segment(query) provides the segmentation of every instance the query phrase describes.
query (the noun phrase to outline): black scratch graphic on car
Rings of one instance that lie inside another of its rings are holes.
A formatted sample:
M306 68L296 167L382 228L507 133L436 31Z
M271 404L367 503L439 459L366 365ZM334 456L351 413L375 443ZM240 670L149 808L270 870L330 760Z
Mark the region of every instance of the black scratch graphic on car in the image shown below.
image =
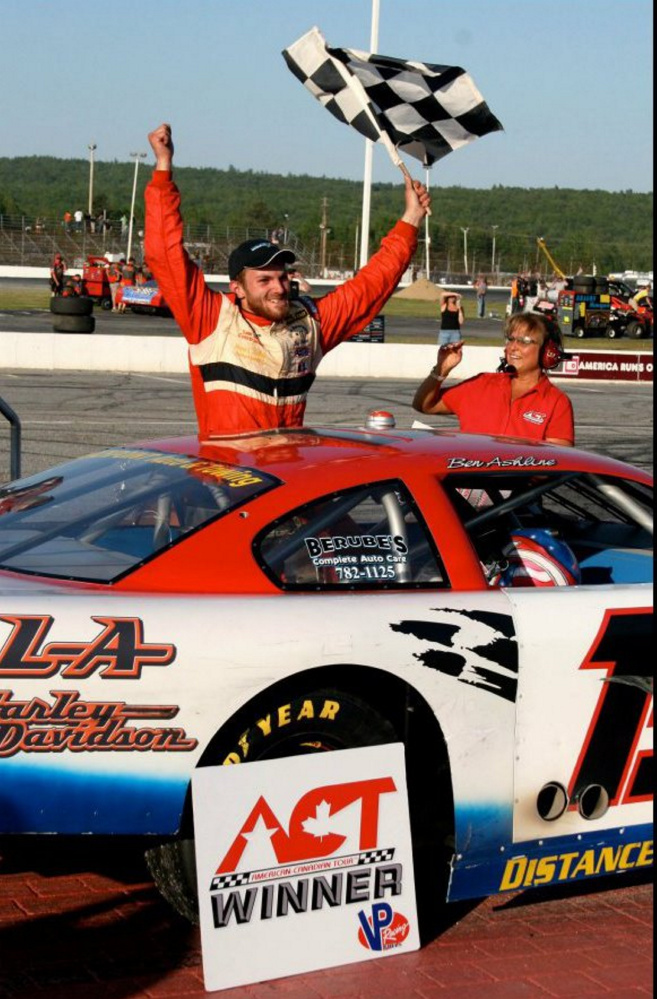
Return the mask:
M507 700L515 701L517 689L518 653L512 618L508 615L485 612L435 608L436 620L405 620L391 626L392 630L431 644L433 648L413 654L423 665L464 682L487 690Z

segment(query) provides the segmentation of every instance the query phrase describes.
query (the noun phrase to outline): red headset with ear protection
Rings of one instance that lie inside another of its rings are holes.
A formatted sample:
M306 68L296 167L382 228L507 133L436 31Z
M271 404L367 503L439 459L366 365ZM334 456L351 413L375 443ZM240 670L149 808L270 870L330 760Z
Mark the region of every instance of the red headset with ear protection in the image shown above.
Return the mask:
M557 367L561 363L565 356L562 345L561 333L556 322L547 320L547 337L541 349L539 360L540 365L543 370L551 370Z

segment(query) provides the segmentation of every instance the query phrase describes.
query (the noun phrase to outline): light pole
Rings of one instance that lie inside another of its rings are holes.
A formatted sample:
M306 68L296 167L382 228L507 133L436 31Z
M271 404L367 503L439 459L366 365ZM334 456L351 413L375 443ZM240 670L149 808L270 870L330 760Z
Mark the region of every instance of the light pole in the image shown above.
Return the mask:
M328 226L328 199L324 197L321 204L322 208L322 215L320 225L320 276L325 279L326 276L327 237L331 230Z
M361 269L367 262L369 251L370 215L372 174L373 140L365 138L365 151L363 197L361 219L360 254L360 265ZM370 52L375 53L378 47L379 12L379 0L372 0L370 46Z
M140 159L145 158L147 154L144 152L131 152L130 156L135 158L135 167L131 202L128 233L128 239L126 255L126 260L129 260L131 255L132 239L133 226L137 184L138 168Z
M460 227L463 233L464 245L464 268L466 276L469 272L468 269L467 246L467 234L469 230L469 227Z
M491 228L493 232L492 241L491 271L493 274L495 271L495 259L496 237L496 229L500 226L496 225L492 225Z
M93 188L94 166L94 152L98 146L94 143L90 143L88 147L90 155L89 191L88 202L88 213L90 217L92 217L93 211Z

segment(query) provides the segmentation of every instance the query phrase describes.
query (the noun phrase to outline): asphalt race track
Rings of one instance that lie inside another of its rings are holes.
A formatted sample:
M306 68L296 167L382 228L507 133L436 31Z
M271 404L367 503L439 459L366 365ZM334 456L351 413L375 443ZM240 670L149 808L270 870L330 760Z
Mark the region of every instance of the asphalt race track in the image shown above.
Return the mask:
M21 474L28 475L102 447L148 439L197 432L188 375L130 374L32 370L0 370L0 395L18 416L22 423ZM652 385L637 383L560 383L574 402L578 446L652 469ZM320 375L310 393L305 423L352 427L362 425L369 410L385 408L393 413L399 427L408 428L419 415L410 406L416 383L406 380L375 380L324 378ZM0 483L9 479L10 443L9 426L0 416ZM425 422L444 427L456 425L453 417L426 417Z

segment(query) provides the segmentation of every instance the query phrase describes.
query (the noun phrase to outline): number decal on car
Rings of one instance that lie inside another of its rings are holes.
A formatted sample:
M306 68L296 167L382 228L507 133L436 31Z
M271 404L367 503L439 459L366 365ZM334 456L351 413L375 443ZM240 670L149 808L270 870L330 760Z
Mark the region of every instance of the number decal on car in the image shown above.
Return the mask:
M602 670L606 673L584 743L569 785L569 797L572 802L584 788L592 784L601 784L608 791L610 806L653 799L650 772L653 753L650 742L645 737L648 728L652 727L653 699L651 672L651 647L652 613L649 609L607 610L599 631L587 656L580 668Z

